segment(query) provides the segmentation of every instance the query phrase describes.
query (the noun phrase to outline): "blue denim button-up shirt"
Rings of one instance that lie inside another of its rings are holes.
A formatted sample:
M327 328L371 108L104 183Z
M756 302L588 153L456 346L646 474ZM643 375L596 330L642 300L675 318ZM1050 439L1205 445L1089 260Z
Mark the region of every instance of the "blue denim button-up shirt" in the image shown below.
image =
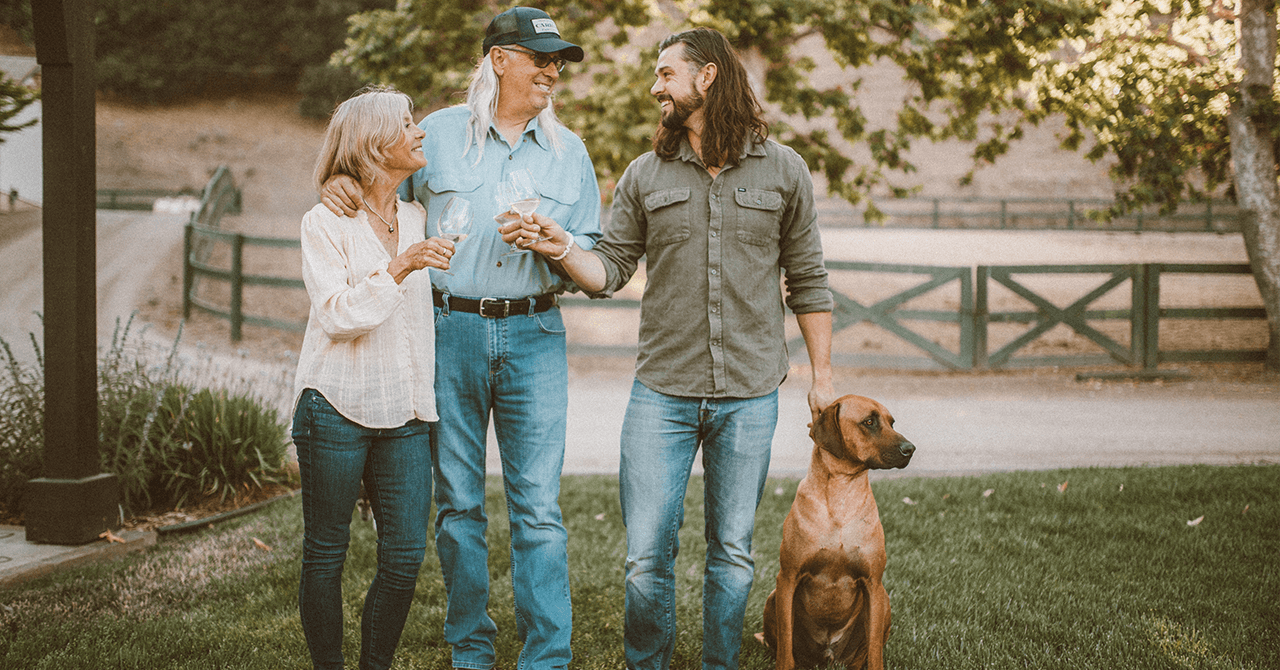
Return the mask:
M429 163L411 177L413 197L427 208L427 237L436 236L439 217L450 197L457 196L470 200L474 221L469 237L460 242L451 263L452 276L434 270L430 271L434 288L463 297L519 298L566 290L566 282L551 270L541 255L533 252L504 256L511 248L503 242L494 218L501 211L495 197L496 186L514 169L527 168L532 172L542 197L537 212L553 219L574 235L577 245L589 250L600 237L600 194L592 163L581 139L563 127L557 130L562 146L558 156L536 118L530 121L514 147L491 125L483 157L477 165L478 149L473 145L465 155L468 109L458 106L433 112L418 125L427 133L422 142ZM409 199L408 182L401 186L401 198Z

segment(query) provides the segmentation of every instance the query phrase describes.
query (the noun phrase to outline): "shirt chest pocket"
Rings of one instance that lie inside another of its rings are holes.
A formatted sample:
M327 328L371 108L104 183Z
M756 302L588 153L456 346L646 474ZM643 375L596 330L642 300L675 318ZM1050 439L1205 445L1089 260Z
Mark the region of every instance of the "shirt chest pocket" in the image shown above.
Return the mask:
M569 183L552 179L553 174L539 175L535 174L534 179L540 194L545 201L551 201L544 204L554 204L567 207L571 207L577 203L580 197L580 183L574 179ZM544 211L539 208L539 212Z
M780 238L780 223L783 207L783 198L778 192L755 189L738 189L734 195L735 208L737 216L737 237L740 242L757 246L776 246Z
M455 172L453 173L438 173L431 176L427 184L430 191L434 195L457 194L466 196L473 193L480 188L483 182L481 176L464 172Z
M691 189L683 187L652 192L644 197L643 202L647 225L647 234L646 245L651 248L668 245L686 240L690 237L690 226L691 206L689 201Z

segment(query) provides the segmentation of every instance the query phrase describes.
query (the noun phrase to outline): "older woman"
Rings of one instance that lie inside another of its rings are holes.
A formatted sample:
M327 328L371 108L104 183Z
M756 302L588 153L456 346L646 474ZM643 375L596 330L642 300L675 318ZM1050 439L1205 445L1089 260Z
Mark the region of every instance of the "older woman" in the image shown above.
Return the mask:
M431 486L429 423L437 420L434 393L434 336L430 282L425 267L448 269L454 245L438 238L424 239L425 212L419 204L399 201L394 188L426 163L421 144L424 133L414 124L409 97L388 88L364 91L339 105L330 122L314 175L319 185L335 174L349 175L360 183L366 205L355 217L338 217L319 204L303 217L301 229L303 277L312 304L295 382L295 409L292 433L302 477L304 544L299 598L301 621L315 668L343 668L341 578L349 540L349 526L362 479L373 507L378 533L377 571L364 602L359 668L389 668L406 620L426 546Z

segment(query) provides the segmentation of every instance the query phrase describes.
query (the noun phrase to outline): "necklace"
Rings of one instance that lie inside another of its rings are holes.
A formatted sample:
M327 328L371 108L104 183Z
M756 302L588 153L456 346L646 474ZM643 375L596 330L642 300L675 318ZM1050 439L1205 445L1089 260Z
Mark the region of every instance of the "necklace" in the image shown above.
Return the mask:
M391 224L376 211L362 196L362 201L366 206L368 210L373 212L377 218L383 222L388 228L389 232L395 232L395 227Z

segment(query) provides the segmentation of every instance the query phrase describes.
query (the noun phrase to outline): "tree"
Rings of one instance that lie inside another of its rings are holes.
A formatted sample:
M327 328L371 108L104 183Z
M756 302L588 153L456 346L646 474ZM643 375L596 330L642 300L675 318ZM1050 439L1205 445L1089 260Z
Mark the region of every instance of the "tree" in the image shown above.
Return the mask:
M1154 204L1169 212L1184 201L1229 196L1249 213L1242 225L1251 263L1269 319L1268 368L1280 371L1280 208L1275 145L1280 136L1280 106L1275 89L1277 17L1269 0L1216 0L1210 5L1191 0L862 0L684 0L659 6L656 0L633 0L617 6L589 0L534 2L561 22L562 33L587 47L590 83L585 96L566 96L561 116L581 133L606 183L645 149L657 112L647 97L653 52L621 48L647 22L664 22L672 29L702 24L723 31L745 55L773 111L774 137L798 150L813 171L825 174L831 192L857 205L871 193L910 193L910 150L915 141L971 141L975 168L998 159L1033 124L1065 118L1063 145L1096 161L1110 156L1117 193L1110 215ZM436 105L464 85L486 22L503 7L477 0L449 8L424 0L401 0L395 10L353 16L346 48L333 57L365 78L391 83ZM792 46L809 36L820 36L837 64L853 69L886 60L898 66L911 91L890 127L870 128L856 97L858 81L848 88L810 81L814 62L792 58ZM800 120L833 118L838 139ZM856 158L847 146L865 148L866 157Z

